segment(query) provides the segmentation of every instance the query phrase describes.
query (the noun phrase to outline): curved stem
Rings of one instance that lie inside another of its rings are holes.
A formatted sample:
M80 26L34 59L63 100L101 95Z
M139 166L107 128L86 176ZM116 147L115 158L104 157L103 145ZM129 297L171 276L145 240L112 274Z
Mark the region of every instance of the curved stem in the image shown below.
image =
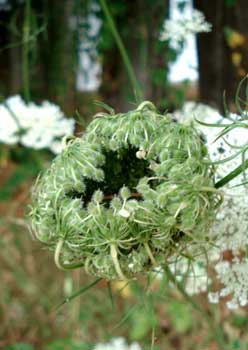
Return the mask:
M117 274L121 280L127 280L126 276L123 273L120 266L118 259L118 255L117 250L115 244L111 244L110 251L113 263Z
M58 268L63 270L64 269L63 266L60 261L60 256L63 245L63 243L64 243L62 239L57 243L54 255L54 260L55 264Z
M225 336L221 327L215 324L214 323L212 319L204 309L197 303L194 300L185 290L184 286L178 281L167 265L163 266L163 267L168 279L176 286L178 290L191 306L202 315L206 322L208 323L209 327L212 331L214 338L217 342L220 347L220 349L228 349L228 347L227 343L225 339Z
M121 55L126 69L132 86L134 91L135 98L136 98L138 102L142 102L142 93L138 82L135 75L133 68L122 40L119 34L116 26L112 16L109 10L106 0L100 0L100 3L103 11L105 15L111 31L113 36L115 40Z
M145 107L151 110L156 111L156 108L152 102L148 101L143 101L137 108L138 112L139 111L145 108Z
M64 240L62 239L60 239L57 244L56 247L54 254L54 260L55 264L59 269L64 270L69 270L78 268L84 266L84 263L83 263L65 264L60 260L62 248L63 248Z

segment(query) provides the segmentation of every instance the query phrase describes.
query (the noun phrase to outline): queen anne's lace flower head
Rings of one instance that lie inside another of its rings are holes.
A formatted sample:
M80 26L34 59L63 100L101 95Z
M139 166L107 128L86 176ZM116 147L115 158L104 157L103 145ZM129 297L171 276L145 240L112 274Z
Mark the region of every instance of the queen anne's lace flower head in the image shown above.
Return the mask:
M170 47L175 48L173 49L179 50L182 44L185 42L189 35L196 34L202 32L210 32L212 26L206 21L203 13L198 10L194 9L190 17L185 15L185 18L175 19L166 19L163 25L163 29L160 35L160 40L163 41L168 40Z
M83 137L70 140L66 148L54 161L52 165L38 181L33 196L32 222L38 239L50 246L55 252L55 261L58 266L66 269L83 266L88 273L109 279L124 279L151 270L156 264L165 264L170 256L185 251L189 245L204 244L209 226L213 219L220 199L219 193L214 187L211 167L207 161L207 153L202 139L193 127L175 123L170 116L160 115L150 102L144 102L137 109L124 114L111 114L101 113L90 123Z
M73 133L75 123L73 119L66 119L60 108L56 105L46 101L39 105L32 103L27 104L22 100L20 96L13 96L0 105L0 142L5 144L12 145L19 143L24 146L35 149L49 149L54 153L60 153L62 149L62 138Z

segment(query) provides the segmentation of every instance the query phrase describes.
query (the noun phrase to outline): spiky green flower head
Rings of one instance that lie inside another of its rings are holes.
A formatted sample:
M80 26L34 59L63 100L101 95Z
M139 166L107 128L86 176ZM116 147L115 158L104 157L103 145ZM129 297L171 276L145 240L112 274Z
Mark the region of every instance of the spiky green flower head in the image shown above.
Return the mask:
M83 266L88 273L110 280L131 278L151 270L158 264L165 264L173 254L185 254L188 247L197 244L201 245L208 240L208 232L220 200L220 193L214 188L212 168L207 159L207 151L202 139L193 126L182 125L173 121L170 116L159 114L152 103L145 101L138 108L127 113L102 113L95 116L82 137L70 139L63 153L56 157L51 166L38 180L33 192L33 201L31 214L33 227L37 238L49 246L54 253L56 265L64 270Z

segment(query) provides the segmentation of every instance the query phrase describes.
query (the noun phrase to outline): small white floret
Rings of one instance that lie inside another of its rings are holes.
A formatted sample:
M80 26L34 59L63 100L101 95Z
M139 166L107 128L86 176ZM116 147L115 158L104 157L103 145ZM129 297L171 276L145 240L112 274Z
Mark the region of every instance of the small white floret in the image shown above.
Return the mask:
M130 216L130 212L127 210L123 208L119 210L118 214L123 217L126 218L128 218Z

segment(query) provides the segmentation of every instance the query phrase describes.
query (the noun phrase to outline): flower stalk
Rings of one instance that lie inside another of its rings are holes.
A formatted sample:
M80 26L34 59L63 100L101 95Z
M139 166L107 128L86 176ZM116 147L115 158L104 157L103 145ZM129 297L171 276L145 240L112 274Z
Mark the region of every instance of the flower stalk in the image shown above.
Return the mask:
M125 66L131 85L133 89L135 98L136 98L137 102L141 102L142 100L142 92L139 84L136 78L136 76L128 55L118 31L112 15L111 14L106 0L100 0L101 6L104 13L106 17L110 29L115 40L119 50Z

